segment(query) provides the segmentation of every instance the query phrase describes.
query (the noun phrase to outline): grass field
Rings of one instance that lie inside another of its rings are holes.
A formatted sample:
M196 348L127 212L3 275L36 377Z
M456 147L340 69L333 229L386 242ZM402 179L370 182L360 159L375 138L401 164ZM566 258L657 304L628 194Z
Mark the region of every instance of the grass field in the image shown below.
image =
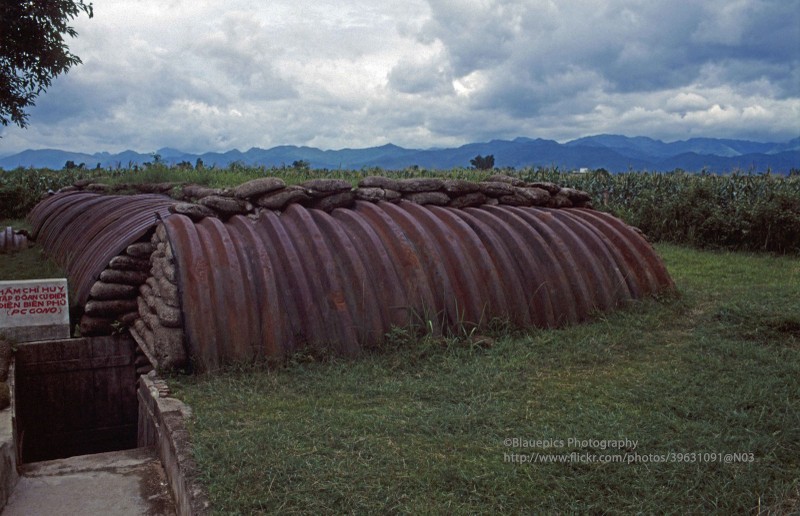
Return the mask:
M517 334L499 331L490 347L457 340L396 340L397 347L353 361L310 361L300 357L277 371L243 366L213 377L173 377L170 382L177 396L191 405L195 413L190 425L195 455L216 512L223 514L284 513L524 513L544 511L630 513L786 513L800 511L800 262L797 258L703 251L658 245L679 290L678 295L642 302L588 324L568 329ZM535 454L568 457L566 463L518 462ZM637 441L623 449L603 448L602 440ZM512 439L555 441L523 448ZM599 463L613 455L636 463ZM569 439L598 441L577 444Z
M0 281L7 280L19 280L53 278L61 278L66 277L64 271L59 267L44 254L40 246L36 245L22 251L0 253ZM31 227L24 219L0 219L0 231L10 226L16 230L23 229L30 231Z

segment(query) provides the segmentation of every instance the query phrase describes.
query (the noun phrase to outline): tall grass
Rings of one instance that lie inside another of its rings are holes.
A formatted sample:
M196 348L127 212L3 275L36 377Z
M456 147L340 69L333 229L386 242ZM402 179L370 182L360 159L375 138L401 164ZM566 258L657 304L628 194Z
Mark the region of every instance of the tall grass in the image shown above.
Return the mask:
M600 171L583 174L566 173L551 169L524 170L521 174L524 179L550 181L584 190L592 194L595 208L610 212L642 230L651 240L689 245L693 247L800 254L800 176L785 176L766 174L733 174L727 175L691 174L680 171L667 173L630 172L625 174L613 175Z
M642 230L652 240L683 244L695 247L800 254L800 176L736 173L728 175L692 174L679 171L668 173L631 172L613 175L601 170L583 174L576 174L552 168L482 171L474 169L428 170L415 167L394 171L370 168L354 171L280 167L252 167L235 163L225 168L168 167L157 163L140 169L94 170L45 170L21 169L0 173L0 218L21 218L36 204L44 193L72 184L75 180L91 178L113 184L177 182L201 184L221 188L230 187L256 177L279 176L291 185L313 178L343 178L355 184L367 175L386 175L399 178L418 177L449 177L480 181L497 172L515 175L527 181L547 181L584 190L592 194L595 208L610 212Z

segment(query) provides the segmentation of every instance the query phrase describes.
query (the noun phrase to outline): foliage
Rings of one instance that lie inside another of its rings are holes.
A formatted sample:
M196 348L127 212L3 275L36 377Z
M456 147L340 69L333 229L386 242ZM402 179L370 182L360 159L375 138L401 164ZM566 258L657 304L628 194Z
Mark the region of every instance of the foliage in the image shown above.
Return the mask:
M306 160L295 160L292 164L292 168L302 170L309 170L310 168L310 162Z
M0 124L7 125L12 122L22 127L26 126L27 115L24 111L34 104L34 99L50 85L53 79L81 61L79 57L71 54L64 40L64 34L74 38L78 33L67 23L83 12L91 18L93 14L92 3L87 4L82 0L13 0L3 2L0 8L0 25L3 29L0 33Z
M489 155L485 156L477 155L476 157L470 160L470 164L474 167L479 170L490 170L494 168L495 159L493 155Z
M170 381L174 394L194 409L189 428L201 480L209 490L214 510L222 514L301 513L518 514L541 513L663 513L688 514L719 513L795 514L800 508L800 360L800 270L797 258L711 252L658 245L681 296L640 302L591 323L561 330L534 331L524 336L498 336L491 348L442 343L393 330L395 347L354 360L298 361L273 370L244 365L214 376L176 377ZM565 456L664 455L671 453L697 454L693 460L640 463L511 463L506 456L537 453ZM568 444L569 439L636 439L636 449ZM510 439L565 441L564 446L512 446L503 442ZM753 460L703 460L709 454L752 454Z
M737 173L726 175L690 174L679 170L669 173L630 172L625 174L611 174L602 169L582 174L561 171L556 168L527 168L522 170L504 169L497 172L513 175L527 181L549 181L587 191L591 194L595 209L610 212L642 230L651 240L678 243L704 248L716 248L798 254L800 250L800 175L782 176L778 175ZM41 169L19 169L0 173L0 217L23 217L49 189L56 190L79 179L96 178L98 182L117 184L153 182L195 183L220 188L231 187L254 178L268 176L282 177L289 185L316 178L339 178L355 184L368 175L382 175L398 178L423 177L443 177L483 181L493 172L469 167L442 171L414 167L390 172L379 168L366 168L358 171L344 170L310 169L307 162L297 161L290 167L249 166L238 162L226 168L205 167L201 161L193 167L187 161L171 168L154 157L154 161L146 166L114 169L82 169L80 165L60 171Z
M63 168L64 170L81 169L85 169L85 163L76 164L75 162L71 160L67 160Z
M98 170L87 170L77 167L58 171L43 169L30 170L21 168L12 171L0 172L0 218L23 218L48 191L54 191L70 185L78 180L93 177L108 176L110 171Z
M642 230L651 240L685 244L697 247L800 254L800 177L765 174L748 174L736 173L728 175L691 174L680 171L668 173L646 173L632 172L616 175L597 172L585 174L560 173L556 171L540 169L523 175L527 180L548 180L585 190L593 196L595 208L610 212Z

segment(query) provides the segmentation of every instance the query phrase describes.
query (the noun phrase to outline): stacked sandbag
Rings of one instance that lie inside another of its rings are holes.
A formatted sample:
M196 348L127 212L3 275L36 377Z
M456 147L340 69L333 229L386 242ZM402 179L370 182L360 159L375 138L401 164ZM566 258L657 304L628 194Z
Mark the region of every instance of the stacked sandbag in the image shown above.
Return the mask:
M254 179L232 189L216 189L195 185L185 185L180 190L179 198L184 201L173 206L170 212L186 215L196 222L208 217L215 217L225 220L235 215L245 215L257 218L261 210L283 211L291 204L298 203L305 207L331 212L336 209L352 207L356 200L372 202L397 202L403 200L418 204L464 208L487 205L533 206L554 208L577 207L591 208L591 198L586 192L545 182L526 182L514 177L498 174L479 182L456 179L426 178L399 179L380 176L370 176L361 180L354 189L348 181L341 179L313 179L297 185L286 185L282 179L270 177Z
M566 207L591 207L589 194L575 189L562 188L555 184L538 182L528 183L520 179L504 175L494 175L481 182L475 182L457 179L420 178L400 179L373 176L362 179L355 191L356 199L375 202L383 200L395 202L401 199L419 204L462 208L491 205L530 206L559 208Z
M58 193L81 191L97 193L116 194L134 194L138 193L155 194L171 194L173 189L179 184L171 182L155 183L121 183L111 184L99 183L94 179L82 179L75 182L70 186L59 189Z
M129 245L123 253L113 258L101 273L98 280L92 285L79 327L82 336L109 335L133 324L138 317L136 298L139 291L139 286L147 280L150 263L151 243L146 240Z
M148 359L149 364L158 368L172 368L185 365L187 359L184 345L183 318L181 313L176 271L171 247L167 239L163 224L157 227L150 242L151 248L149 275L139 289L135 302L137 306L137 317L130 332ZM137 370L141 365L137 361ZM147 367L142 359L142 366Z
M243 185L231 191L191 184L181 186L179 199L183 201L173 206L170 212L185 215L196 221L209 217L215 217L228 218L233 215L240 214L244 215L254 210L254 206L247 201L247 196L236 195ZM274 190L273 184L279 182L281 188L284 184L282 180L275 178L264 178L251 181L244 184L253 184L249 192L256 196L260 192L267 192Z
M300 203L304 206L323 210L329 212L337 208L346 208L352 206L356 198L350 182L339 179L313 179L300 184L287 186L282 179L271 177L265 177L249 181L235 188L222 190L193 185L187 185L182 188L182 199L186 201L173 206L172 212L188 216L193 220L198 221L206 217L217 217L225 220L234 215L257 215L261 209L281 211L293 203Z
M300 184L299 186L304 189L306 193L310 198L304 205L308 207L330 212L338 208L348 208L352 206L356 199L352 189L352 185L347 181L340 179L314 179Z
M207 217L215 217L225 220L235 215L257 216L262 209L282 211L293 203L330 212L335 209L351 207L356 200L373 202L406 200L418 204L463 208L487 205L533 206L555 208L581 207L591 208L591 196L584 191L563 187L551 182L525 182L519 178L501 174L495 174L480 182L456 179L426 178L399 179L381 176L370 176L361 180L354 189L348 181L341 179L314 179L295 185L286 185L282 179L273 177L257 178L231 189L212 188L194 184L180 185L169 183L104 185L90 179L78 181L72 186L60 191L82 190L103 193L158 193L169 194L178 201L169 211L189 216L195 222Z

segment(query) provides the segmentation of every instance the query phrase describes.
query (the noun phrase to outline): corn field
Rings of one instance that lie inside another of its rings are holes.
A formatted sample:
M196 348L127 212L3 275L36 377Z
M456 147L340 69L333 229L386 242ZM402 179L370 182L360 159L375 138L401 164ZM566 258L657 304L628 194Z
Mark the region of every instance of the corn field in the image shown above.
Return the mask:
M357 171L282 167L283 168L251 167L235 163L225 168L166 167L160 164L139 169L95 170L71 169L67 170L19 169L0 173L0 218L22 218L50 190L54 191L84 178L114 184L155 182L193 183L223 188L239 184L255 177L272 176L280 177L290 184L321 177L343 178L355 184L362 178L371 175L388 175L394 177L449 177L480 181L497 172L517 176L526 181L547 181L584 190L592 194L595 208L609 212L638 227L653 241L666 241L695 247L800 254L800 175L742 174L719 175L686 173L681 171L666 173L631 172L623 174L611 174L601 170L579 174L548 168L482 171L470 168L460 168L444 171L413 168L396 171L368 168Z
M682 172L662 173L630 173L615 175L595 172L586 174L558 174L553 171L538 171L532 175L584 190L592 194L595 208L612 213L644 231L651 240L690 245L694 247L757 251L768 251L786 254L800 254L800 176L732 174L728 175L692 174Z

